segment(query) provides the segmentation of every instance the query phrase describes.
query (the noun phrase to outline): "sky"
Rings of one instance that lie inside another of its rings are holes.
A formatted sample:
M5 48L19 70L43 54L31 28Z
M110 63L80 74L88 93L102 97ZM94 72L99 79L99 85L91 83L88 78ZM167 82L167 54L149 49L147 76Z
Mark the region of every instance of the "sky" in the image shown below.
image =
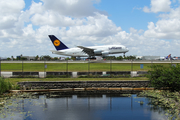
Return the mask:
M180 56L180 0L122 0L79 0L26 0L0 0L0 57L7 57L23 55L25 56L48 55L53 57L58 56L51 53L50 50L56 50L47 35L54 35L70 48L78 46L110 45L110 44L114 45L121 44L129 48L129 52L125 55L132 55L145 56L149 55L156 56L166 56L170 54L173 56ZM123 55L122 53L117 55Z

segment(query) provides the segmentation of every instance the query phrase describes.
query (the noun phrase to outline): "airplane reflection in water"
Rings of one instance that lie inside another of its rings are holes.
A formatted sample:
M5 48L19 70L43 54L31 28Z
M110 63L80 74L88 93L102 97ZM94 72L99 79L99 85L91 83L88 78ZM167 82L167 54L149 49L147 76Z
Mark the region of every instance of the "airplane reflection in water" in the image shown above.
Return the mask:
M95 120L99 119L103 120L116 119L124 119L128 120L137 119L144 119L148 120L157 119L162 119L164 116L157 112L159 111L154 112L151 107L147 105L149 101L148 100L147 98L143 97L137 97L137 95L133 94L134 95L128 94L120 94L120 92L114 92L110 91L111 95L108 91L106 95L105 92L101 93L92 91L86 92L77 91L76 93L68 93L68 92L60 94L61 93L45 93L45 95L40 94L40 97L37 93L37 98L35 99L22 99L22 104L21 102L17 105L20 105L23 113L28 113L23 115L24 118L29 117L28 115L29 111L33 111L31 117L31 119L55 119L59 118L63 119L84 120L84 119L89 120ZM141 104L137 101L143 101L144 104ZM32 103L36 103L33 107ZM21 117L19 114L17 117ZM77 94L75 94L79 92L81 93Z
M86 47L82 46L78 46L75 48L69 48L61 41L53 35L49 35L49 37L51 40L56 49L56 52L55 50L51 50L53 54L63 55L67 56L82 57L89 57L89 58L97 56L106 56L110 54L113 54L124 53L125 56L125 53L129 51L130 50L126 47L122 45L110 45L98 46Z

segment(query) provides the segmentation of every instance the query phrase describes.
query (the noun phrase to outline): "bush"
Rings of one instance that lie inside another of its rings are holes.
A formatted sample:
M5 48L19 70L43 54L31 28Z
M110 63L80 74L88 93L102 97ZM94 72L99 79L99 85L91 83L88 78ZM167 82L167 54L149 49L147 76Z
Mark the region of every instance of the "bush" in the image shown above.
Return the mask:
M104 75L82 75L77 78L129 78L131 76L129 75L125 75L127 74L123 75L113 75L108 74Z
M147 76L151 82L152 87L154 87L158 89L163 87L168 88L172 91L179 91L180 89L180 65L176 64L178 65L174 66L170 65L169 67L165 67L161 65L153 65L151 66L152 70L147 72L150 73Z
M0 77L0 94L1 94L11 89L12 89L12 85L8 80L7 82L4 78Z
M47 75L46 78L70 78L70 75Z
M19 75L15 76L10 77L12 78L38 78L38 76L28 75Z

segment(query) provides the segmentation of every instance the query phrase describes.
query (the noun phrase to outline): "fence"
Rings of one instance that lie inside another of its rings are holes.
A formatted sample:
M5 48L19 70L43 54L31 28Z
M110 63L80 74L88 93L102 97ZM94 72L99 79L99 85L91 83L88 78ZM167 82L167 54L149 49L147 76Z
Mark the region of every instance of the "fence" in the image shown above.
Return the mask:
M155 64L160 64L164 66L175 65L179 63L180 63L180 61L151 61L135 61L131 60L125 61L115 61L111 60L101 61L55 61L1 61L0 59L0 77L2 74L2 72L13 72L13 75L30 75L39 77L39 72L43 73L44 77L48 75L58 76L62 75L63 76L72 76L72 74L77 74L74 76L85 75L106 75L108 74L113 75L111 74L115 75L136 74L143 74L147 73L148 70L151 70L151 66ZM73 72L77 72L78 73L73 73Z

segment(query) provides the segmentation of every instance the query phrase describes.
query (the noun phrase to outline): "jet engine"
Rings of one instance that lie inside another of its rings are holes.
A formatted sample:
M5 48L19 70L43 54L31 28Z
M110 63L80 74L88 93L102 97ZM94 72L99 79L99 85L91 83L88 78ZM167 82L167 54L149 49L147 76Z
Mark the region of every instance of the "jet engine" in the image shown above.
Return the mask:
M105 56L109 54L109 51L104 51L106 52L102 52L102 56Z
M94 50L94 54L98 55L102 54L102 52L101 54L102 50Z

